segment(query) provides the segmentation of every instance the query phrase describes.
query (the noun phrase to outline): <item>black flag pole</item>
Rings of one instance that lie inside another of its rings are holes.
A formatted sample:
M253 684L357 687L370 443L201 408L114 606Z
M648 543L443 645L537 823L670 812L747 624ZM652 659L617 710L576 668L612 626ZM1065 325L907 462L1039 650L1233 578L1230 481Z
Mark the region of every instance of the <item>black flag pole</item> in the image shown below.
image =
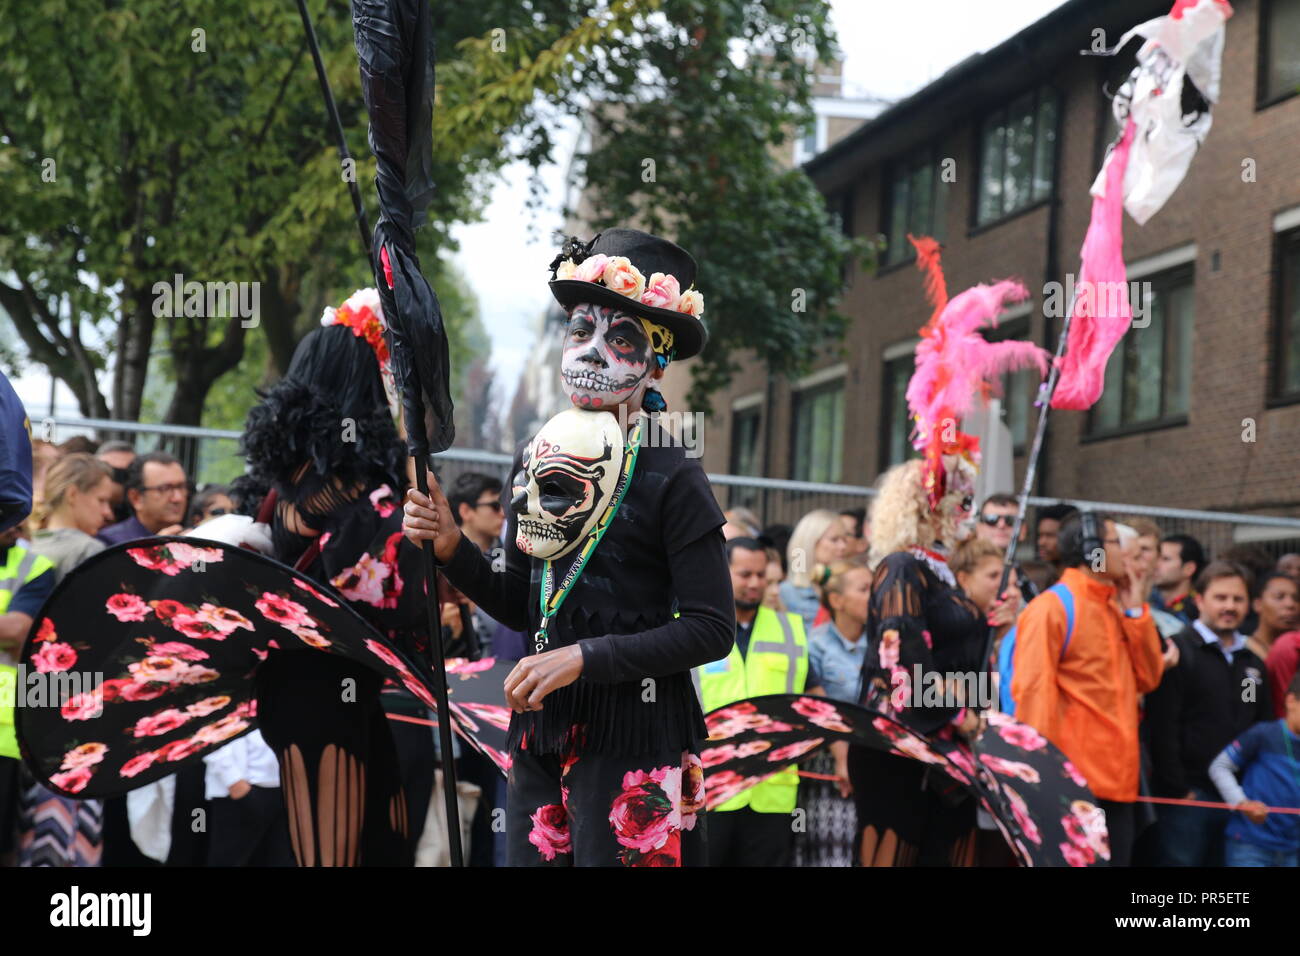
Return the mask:
M444 805L447 824L447 836L452 867L464 867L460 828L456 773L452 756L452 734L445 664L445 655L442 640L433 543L425 539L422 550L424 575L426 587L426 609L432 655L434 689L439 710L438 728L443 781ZM424 456L417 456L415 460L416 484L422 494L428 495L427 467Z
M401 393L408 453L414 460L416 487L427 495L430 455L448 449L454 438L448 337L437 297L421 269L415 246L415 231L424 221L434 187L432 176L432 113L434 102L434 44L428 0L352 0L352 18L363 94L370 122L368 140L376 159L376 187L380 212L369 254L388 330L394 377ZM464 867L447 684L433 544L426 540L422 549L430 655L430 679L439 712L438 725L448 842L452 866Z
M296 0L319 82L336 139L340 159L345 167L352 160L333 94L324 66L313 24L305 0ZM352 176L346 177L363 246L368 260L372 260L371 235L354 168Z
M1071 297L1047 379L1040 387L1038 399L1039 415L1034 438L1027 461L1025 474L1017 504L1017 514L1013 525L1011 538L1004 556L1002 574L997 593L1000 597L1006 590L1015 561L1015 553L1027 508L1027 501L1032 491L1036 477L1037 463L1042 450L1051 400L1059 380L1060 363L1065 352L1077 294L1077 289ZM1000 807L1004 812L1004 819L1017 837L1024 837L1012 811L1007 804L1005 796L999 788L991 788L992 792L998 794ZM992 625L988 629L981 664L994 672L998 671L997 662L992 659L995 629ZM984 777L991 776L980 760L979 734L973 734L968 739L977 773Z
M408 450L414 460L417 489L427 495L429 455L449 447L454 437L450 391L449 346L436 295L421 272L414 248L414 231L421 223L432 192L431 161L434 49L427 0L354 0L352 14L364 99L371 119L369 141L377 160L376 186L379 197L379 219L373 240L355 175L347 178L362 242L375 277L388 330L395 379L401 391ZM439 711L438 723L448 843L452 867L464 867L450 716L433 545L426 540L422 548L429 644L429 679ZM352 159L305 0L296 0L342 162Z
M1077 295L1077 288L1072 293L1053 359L1050 365L1048 378L1040 387L1038 399L1039 415L1033 442L1027 459L1025 473L1017 503L1017 511L1012 530L1011 540L1004 555L1002 575L997 593L1000 597L1007 588L1015 560L1015 554L1026 513L1028 498L1031 494L1036 478L1038 460L1042 451L1051 401L1059 380L1061 360L1065 353ZM989 628L982 661L996 668L996 663L992 661L994 628Z

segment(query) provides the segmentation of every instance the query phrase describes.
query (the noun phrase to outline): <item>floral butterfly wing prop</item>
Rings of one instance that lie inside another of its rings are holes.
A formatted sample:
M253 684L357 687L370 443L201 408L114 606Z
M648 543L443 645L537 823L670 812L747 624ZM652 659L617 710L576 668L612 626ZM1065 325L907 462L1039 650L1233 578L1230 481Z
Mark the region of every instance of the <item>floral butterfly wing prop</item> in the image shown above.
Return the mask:
M225 543L196 538L157 537L122 543L88 559L64 577L40 611L21 653L23 683L15 712L17 737L26 763L38 781L58 793L81 799L112 797L156 781L256 727L255 677L258 666L270 653L338 655L369 668L404 687L431 708L437 709L426 669L359 616L338 593L265 556ZM478 749L474 735L453 710L453 726Z
M1104 819L1083 778L1062 753L1036 731L1003 714L994 714L979 743L978 760L967 743L947 729L932 736L924 736L882 712L820 696L777 694L734 702L705 715L710 736L702 750L707 808L714 809L737 794L841 740L925 764L947 777L947 788L967 791L990 815L1022 866L1105 866L1109 858Z

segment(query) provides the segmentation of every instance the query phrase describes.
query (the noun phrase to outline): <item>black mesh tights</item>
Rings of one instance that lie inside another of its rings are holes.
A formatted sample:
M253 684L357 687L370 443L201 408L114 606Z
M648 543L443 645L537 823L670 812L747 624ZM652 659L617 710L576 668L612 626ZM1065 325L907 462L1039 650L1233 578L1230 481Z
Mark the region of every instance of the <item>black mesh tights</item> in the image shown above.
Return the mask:
M288 812L292 844L299 866L412 866L414 861L414 837L424 821L411 822L401 782L397 753L379 697L382 677L364 667L323 651L273 651L259 667L256 679L259 724L264 737L279 759L282 791Z

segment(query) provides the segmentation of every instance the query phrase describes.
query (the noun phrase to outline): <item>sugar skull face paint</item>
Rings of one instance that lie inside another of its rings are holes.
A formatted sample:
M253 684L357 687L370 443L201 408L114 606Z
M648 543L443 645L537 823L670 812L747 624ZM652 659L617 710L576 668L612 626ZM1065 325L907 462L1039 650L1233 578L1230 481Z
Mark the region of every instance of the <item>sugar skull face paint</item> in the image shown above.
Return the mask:
M566 331L561 368L563 388L574 406L581 409L602 410L639 398L649 385L651 372L655 367L652 357L651 344L642 322L636 317L607 306L580 303L572 311Z
M937 515L939 540L947 547L952 547L973 535L975 522L974 493L979 467L965 456L945 455L943 459L944 469L948 477L946 492L940 501Z
M570 408L549 419L521 455L521 469L513 478L511 507L517 516L516 545L522 553L545 559L559 558L576 548L597 521L617 486L623 450L623 439L615 416Z

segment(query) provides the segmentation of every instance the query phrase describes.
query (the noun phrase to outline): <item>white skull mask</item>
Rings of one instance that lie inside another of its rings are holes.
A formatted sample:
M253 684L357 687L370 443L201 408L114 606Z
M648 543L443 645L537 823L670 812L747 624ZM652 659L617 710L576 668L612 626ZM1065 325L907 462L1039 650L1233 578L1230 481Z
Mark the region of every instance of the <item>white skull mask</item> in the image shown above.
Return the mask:
M569 408L548 420L522 454L521 471L514 476L511 507L517 516L516 545L522 553L545 559L555 559L572 551L594 527L616 488L621 468L624 442L616 416L603 412Z

